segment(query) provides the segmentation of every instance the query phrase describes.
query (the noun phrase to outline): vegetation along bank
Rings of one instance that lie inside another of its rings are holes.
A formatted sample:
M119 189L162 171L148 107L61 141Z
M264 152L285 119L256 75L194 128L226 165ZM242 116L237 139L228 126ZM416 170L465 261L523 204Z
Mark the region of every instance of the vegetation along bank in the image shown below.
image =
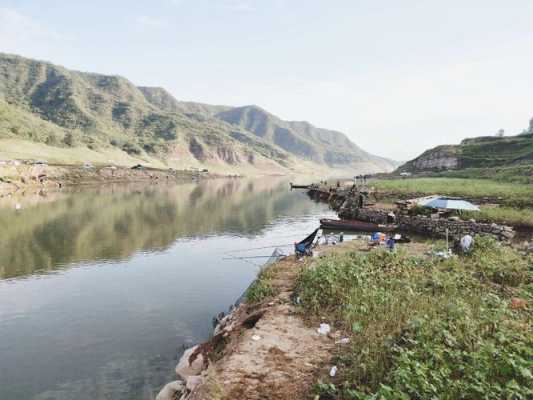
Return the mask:
M366 241L356 240L335 246L323 246L316 250L321 256L299 262L290 256L266 268L247 292L246 301L220 322L212 339L189 352L177 368L181 381L173 382L157 399L165 400L167 394L184 399L355 399L462 398L466 399L493 398L525 399L533 397L533 334L531 322L532 280L533 258L493 239L477 236L473 253L444 259L435 256L444 244L440 242L411 243L402 245L393 253L380 249L370 249ZM190 361L197 369L184 371L182 367Z

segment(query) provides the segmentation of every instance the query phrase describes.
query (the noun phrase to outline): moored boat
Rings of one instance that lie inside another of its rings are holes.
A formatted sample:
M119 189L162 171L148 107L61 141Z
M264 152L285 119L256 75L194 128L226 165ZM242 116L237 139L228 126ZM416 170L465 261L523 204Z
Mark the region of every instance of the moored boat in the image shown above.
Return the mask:
M355 231L374 232L378 231L385 232L390 232L395 230L399 227L397 225L387 224L376 224L358 220L343 220L325 219L321 219L320 221L322 229L340 229L348 231Z
M290 183L290 186L291 190L294 189L309 189L310 185L302 185Z

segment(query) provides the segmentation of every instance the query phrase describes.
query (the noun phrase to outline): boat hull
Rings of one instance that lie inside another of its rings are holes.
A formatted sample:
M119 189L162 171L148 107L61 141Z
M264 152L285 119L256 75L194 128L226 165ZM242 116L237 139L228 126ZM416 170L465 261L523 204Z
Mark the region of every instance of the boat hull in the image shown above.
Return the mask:
M293 189L309 189L310 185L299 185L290 183L290 188Z
M382 232L391 232L398 229L398 225L390 225L376 224L363 221L355 220L341 220L325 219L321 219L320 221L322 229L333 229L337 230L339 229L347 231L352 231L375 232L379 231Z

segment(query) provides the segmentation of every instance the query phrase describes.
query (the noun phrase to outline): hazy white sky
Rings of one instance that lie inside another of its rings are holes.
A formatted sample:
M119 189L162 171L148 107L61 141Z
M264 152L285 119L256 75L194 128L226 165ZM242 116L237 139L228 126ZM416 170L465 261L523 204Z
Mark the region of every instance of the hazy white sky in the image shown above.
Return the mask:
M148 1L0 0L0 51L46 60L78 70L123 75L136 84L165 87L179 99L231 105L256 104L285 119L306 120L318 126L342 131L363 148L374 153L400 160L408 159L437 144L456 143L465 137L493 134L501 127L509 134L521 132L533 115L533 0L464 0L460 1L374 0L154 0Z

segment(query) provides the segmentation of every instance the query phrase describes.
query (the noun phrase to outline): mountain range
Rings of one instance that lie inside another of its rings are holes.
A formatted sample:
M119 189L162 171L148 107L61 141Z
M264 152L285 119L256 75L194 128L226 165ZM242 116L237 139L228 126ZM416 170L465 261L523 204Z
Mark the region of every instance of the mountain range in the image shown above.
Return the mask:
M127 165L140 162L159 167L207 167L222 171L233 171L278 173L320 171L324 172L363 173L389 171L395 167L393 161L365 152L340 132L315 127L308 122L285 121L255 105L236 107L179 101L163 88L151 87L139 87L122 77L74 71L46 62L0 53L0 156L42 158L57 162L111 162Z

